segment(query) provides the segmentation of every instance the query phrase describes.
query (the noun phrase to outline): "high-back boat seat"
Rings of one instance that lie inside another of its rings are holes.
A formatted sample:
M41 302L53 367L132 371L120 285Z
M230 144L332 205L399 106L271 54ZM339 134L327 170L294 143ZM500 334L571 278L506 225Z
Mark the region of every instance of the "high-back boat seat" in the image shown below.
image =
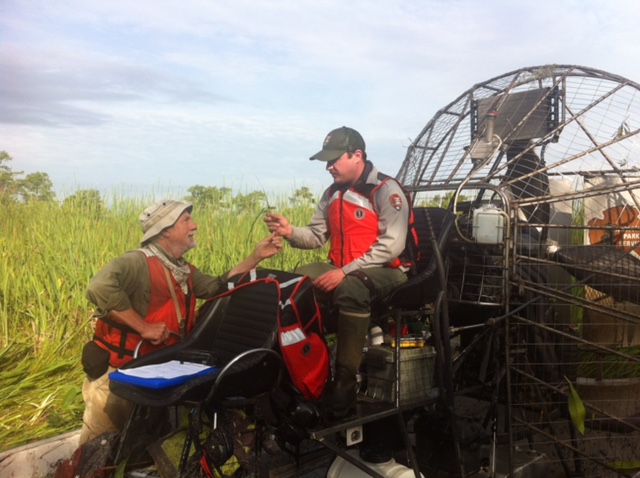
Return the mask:
M414 207L415 228L418 236L418 248L419 252L416 267L416 274L410 277L408 281L397 287L383 305L386 307L391 306L403 309L414 309L419 308L434 300L441 287L438 266L439 262L438 255L445 262L447 252L455 222L455 215L450 211L442 208L430 207Z
M176 344L135 359L120 369L125 370L147 365L162 364L173 360L198 362L209 357L214 357L216 371L198 376L178 385L161 388L151 388L135 383L110 380L110 389L116 394L138 405L157 407L164 407L183 401L197 402L205 400L219 400L230 397L240 397L249 398L270 391L279 380L282 366L280 355L274 349L277 343L277 322L279 307L279 297L276 283L260 282L248 287L238 287L207 302L200 308L197 322L190 334Z

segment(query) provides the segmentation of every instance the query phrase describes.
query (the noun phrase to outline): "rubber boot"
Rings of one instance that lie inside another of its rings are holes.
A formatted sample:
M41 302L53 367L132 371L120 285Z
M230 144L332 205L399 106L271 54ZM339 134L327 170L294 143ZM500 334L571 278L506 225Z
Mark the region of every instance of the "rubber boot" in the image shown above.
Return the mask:
M340 312L338 322L336 364L334 378L327 385L322 397L322 406L325 416L339 418L346 416L356 403L356 389L357 383L356 374L362 358L362 353L365 342L369 324L369 314L364 314Z

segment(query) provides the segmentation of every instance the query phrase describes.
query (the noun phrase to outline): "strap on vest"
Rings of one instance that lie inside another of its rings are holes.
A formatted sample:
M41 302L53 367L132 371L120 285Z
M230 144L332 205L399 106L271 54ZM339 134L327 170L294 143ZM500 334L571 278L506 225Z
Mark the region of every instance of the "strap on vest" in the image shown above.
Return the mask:
M98 319L104 322L111 327L121 331L120 338L120 342L119 346L114 346L102 338L94 334L93 340L99 342L113 352L118 354L118 358L123 358L126 356L133 356L134 352L133 350L130 351L126 349L126 342L128 334L139 335L138 332L129 326L116 321L107 316L105 316Z
M163 267L172 299L173 300L176 312L176 319L177 319L181 336L184 337L186 334L187 321L182 316L176 294L171 280L170 273L167 267L163 263ZM187 296L187 302L186 306L188 312L189 306L190 293Z

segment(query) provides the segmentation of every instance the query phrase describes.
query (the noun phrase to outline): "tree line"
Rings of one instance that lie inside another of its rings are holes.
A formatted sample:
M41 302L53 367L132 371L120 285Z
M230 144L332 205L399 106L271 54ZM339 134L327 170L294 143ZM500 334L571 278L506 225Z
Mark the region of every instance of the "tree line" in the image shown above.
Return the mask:
M23 172L16 172L12 170L9 163L14 159L5 151L0 151L0 203L12 202L55 201L56 198L52 183L47 173L43 172L30 173L25 176ZM198 209L210 209L228 211L239 211L271 208L267 194L262 191L255 191L244 194L239 192L234 195L231 188L211 186L196 185L187 189L188 194L182 199L193 204ZM90 211L97 215L104 209L105 205L100 193L97 189L81 189L63 199L63 205L70 205ZM317 200L316 195L306 187L302 187L295 190L292 196L287 198L292 207L312 204ZM415 206L424 206L447 207L453 196L454 192L449 192L443 195L436 195L418 202ZM466 200L463 196L457 200Z
M27 203L37 201L55 201L56 197L53 186L48 174L44 172L37 172L24 175L24 172L13 171L10 164L13 159L6 151L0 151L0 204L8 202ZM233 194L232 188L196 185L187 189L188 193L183 199L194 204L198 208L213 208L223 210L235 210L239 211L257 208L270 208L269 200L265 192L255 191L246 194L240 193ZM63 199L63 205L69 205L80 206L98 213L105 207L100 191L96 189L81 189ZM308 204L316 200L315 195L306 187L300 187L288 199L292 206Z
M53 185L47 173L42 172L30 173L23 177L24 172L14 172L9 164L13 158L5 151L0 151L0 201L19 201L23 202L40 201L51 201L55 199L55 194L53 190Z

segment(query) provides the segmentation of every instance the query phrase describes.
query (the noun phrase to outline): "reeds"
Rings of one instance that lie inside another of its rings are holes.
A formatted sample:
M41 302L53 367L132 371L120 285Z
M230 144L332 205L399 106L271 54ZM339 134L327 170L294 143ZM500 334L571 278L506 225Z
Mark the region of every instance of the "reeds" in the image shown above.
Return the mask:
M81 389L83 375L80 364L80 350L92 333L89 319L92 313L91 305L85 298L86 286L93 275L110 260L128 250L137 248L141 233L137 218L140 211L153 202L154 198L134 199L117 197L108 201L110 207L98 207L80 202L35 202L27 204L2 204L0 211L0 451L38 439L56 435L79 427L83 408ZM205 272L218 275L226 271L249 254L257 242L269 234L262 220L266 210L259 206L250 209L220 210L213 205L194 210L193 216L199 227L197 235L199 247L187 254L188 260ZM262 263L261 267L290 270L297 264L326 259L326 250L300 251L286 246L283 253ZM283 199L275 202L276 211L285 215L294 224L305 225L313 212L314 204L303 204L291 209Z

